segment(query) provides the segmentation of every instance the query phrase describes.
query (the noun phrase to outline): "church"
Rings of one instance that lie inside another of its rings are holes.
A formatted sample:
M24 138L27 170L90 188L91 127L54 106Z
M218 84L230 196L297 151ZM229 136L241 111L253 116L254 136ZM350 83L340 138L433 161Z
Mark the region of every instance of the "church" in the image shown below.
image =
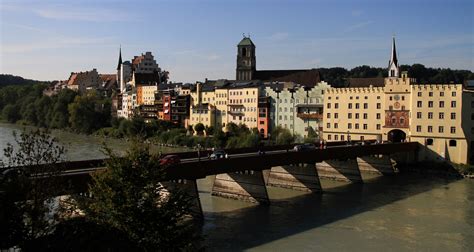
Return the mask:
M321 80L319 71L315 69L291 70L256 70L256 46L249 37L244 36L244 37L237 46L238 47L237 56L236 79L238 81L248 81L257 80L265 82L270 82L274 81L281 82L294 82L309 87L313 87Z

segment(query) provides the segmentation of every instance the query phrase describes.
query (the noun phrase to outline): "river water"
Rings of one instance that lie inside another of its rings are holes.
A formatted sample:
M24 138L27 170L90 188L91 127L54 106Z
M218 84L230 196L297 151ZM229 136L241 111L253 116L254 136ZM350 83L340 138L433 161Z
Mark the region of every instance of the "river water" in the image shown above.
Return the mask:
M272 203L268 206L261 206L249 203L211 196L212 177L197 181L205 219L203 227L205 238L206 248L211 251L365 251L474 251L474 180L464 179L445 179L413 174L399 174L391 177L377 177L364 175L364 184L354 184L322 180L323 194L311 194L278 188L268 187L268 192ZM100 147L103 140L98 137L78 135L65 132L56 131L52 133L68 148L68 158L74 160L97 158L103 157ZM17 125L0 124L0 148L4 149L6 142L13 142L12 131L21 129ZM121 140L107 139L106 143L118 151L125 151L129 143ZM163 148L163 152L177 150Z

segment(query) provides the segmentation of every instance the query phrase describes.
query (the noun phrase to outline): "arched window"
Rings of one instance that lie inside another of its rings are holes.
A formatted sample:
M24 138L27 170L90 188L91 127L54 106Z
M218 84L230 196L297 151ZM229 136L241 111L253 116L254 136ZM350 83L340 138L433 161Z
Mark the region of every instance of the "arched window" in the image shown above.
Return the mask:
M426 145L433 145L433 139L429 138L427 139L426 140Z
M402 117L400 117L399 122L400 120L400 125L404 125L405 119Z
M396 125L397 118L394 116L391 118L391 123L392 125Z
M457 141L455 140L450 140L449 142L449 146L452 147L458 146L457 145Z

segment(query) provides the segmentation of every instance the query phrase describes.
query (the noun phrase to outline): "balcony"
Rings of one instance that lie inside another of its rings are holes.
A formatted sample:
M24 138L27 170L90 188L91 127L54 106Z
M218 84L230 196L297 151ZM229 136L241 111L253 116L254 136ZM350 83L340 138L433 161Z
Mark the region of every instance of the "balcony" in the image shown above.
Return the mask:
M298 117L302 119L317 119L321 120L323 119L323 115L318 113L298 113L297 116Z

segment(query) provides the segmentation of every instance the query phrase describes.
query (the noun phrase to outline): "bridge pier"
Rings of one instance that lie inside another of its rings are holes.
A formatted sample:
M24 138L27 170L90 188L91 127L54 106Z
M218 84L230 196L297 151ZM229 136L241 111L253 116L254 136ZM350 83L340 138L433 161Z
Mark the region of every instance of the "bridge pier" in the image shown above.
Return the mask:
M187 195L193 199L191 213L194 218L199 220L203 220L203 213L199 195L196 180L179 179L177 180L162 182L161 183L168 193L172 193L177 190L179 190L187 194Z
M390 175L394 174L399 171L395 168L396 162L392 159L390 155L372 155L370 156L357 157L357 161L360 172L364 172L385 175Z
M293 165L276 166L271 168L268 178L267 185L272 186L285 188L302 191L311 192L321 192L322 190L317 170L315 164L297 164Z
M216 175L212 189L212 195L222 197L241 200L256 203L265 204L269 204L269 199L267 191L263 174L262 170L247 170L239 172L220 174Z
M317 172L320 178L324 178L336 180L340 181L344 181L356 183L361 183L363 182L356 158L354 159L348 159L346 160L327 160L320 163L316 163Z

